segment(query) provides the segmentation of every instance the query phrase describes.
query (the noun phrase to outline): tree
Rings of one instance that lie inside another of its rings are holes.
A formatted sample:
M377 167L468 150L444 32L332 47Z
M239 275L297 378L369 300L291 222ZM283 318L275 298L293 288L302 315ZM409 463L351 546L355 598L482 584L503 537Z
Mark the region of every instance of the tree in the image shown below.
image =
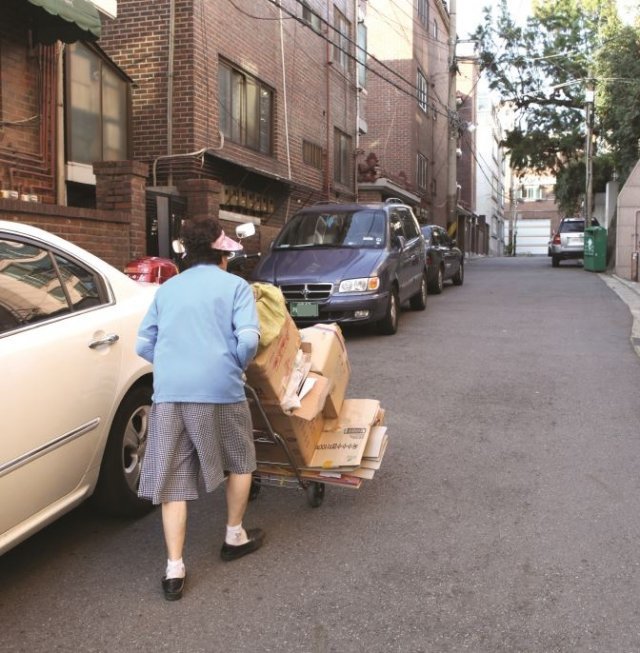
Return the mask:
M510 154L512 167L519 172L527 170L552 172L556 177L556 198L561 208L568 214L575 213L584 194L585 98L586 82L596 76L596 56L604 39L612 39L621 29L614 0L533 0L533 13L525 26L518 26L510 16L506 0L501 0L497 16L493 16L490 8L484 9L484 22L473 36L478 40L482 69L488 75L490 84L514 110L515 121L506 131L504 143ZM602 179L611 166L611 158L595 157L594 162L594 181ZM596 114L595 132L604 135L612 132L612 128L602 131Z

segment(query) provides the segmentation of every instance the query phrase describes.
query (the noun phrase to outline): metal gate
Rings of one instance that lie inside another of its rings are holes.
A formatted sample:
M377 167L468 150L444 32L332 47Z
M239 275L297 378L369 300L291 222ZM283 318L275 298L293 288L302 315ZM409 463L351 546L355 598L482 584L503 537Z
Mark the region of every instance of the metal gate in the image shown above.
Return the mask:
M171 247L172 240L179 237L181 221L186 218L186 199L179 195L168 192L153 190L146 190L146 224L147 228L146 239L147 255L168 258L173 258L174 254Z

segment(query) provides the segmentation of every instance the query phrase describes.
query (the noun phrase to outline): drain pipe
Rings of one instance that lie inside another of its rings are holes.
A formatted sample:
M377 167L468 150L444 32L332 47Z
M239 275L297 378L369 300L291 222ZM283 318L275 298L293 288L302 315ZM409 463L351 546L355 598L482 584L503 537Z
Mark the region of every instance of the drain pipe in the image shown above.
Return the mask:
M284 46L283 23L282 2L280 0L279 5L279 19L281 56L282 74L283 96L284 125L285 133L285 140L288 175L288 180L292 179L290 147L289 135L288 112L287 86L286 79L286 72ZM288 221L291 198L291 193L290 189L287 198L287 205L284 218L285 223Z
M166 107L167 131L167 146L166 157L172 157L173 125L172 117L173 111L173 88L174 66L175 27L175 0L170 0L169 5L170 9L169 14L169 35L168 52L167 75L167 103ZM168 175L168 185L173 186L172 171L171 166Z

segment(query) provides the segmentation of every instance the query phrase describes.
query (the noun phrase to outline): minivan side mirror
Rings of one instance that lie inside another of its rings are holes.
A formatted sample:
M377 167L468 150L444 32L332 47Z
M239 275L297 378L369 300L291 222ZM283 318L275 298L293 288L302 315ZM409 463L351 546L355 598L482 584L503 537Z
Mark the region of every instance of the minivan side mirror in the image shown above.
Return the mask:
M392 237L392 242L394 246L395 247L401 250L404 249L404 248L406 244L406 240L404 236L399 234L394 233Z

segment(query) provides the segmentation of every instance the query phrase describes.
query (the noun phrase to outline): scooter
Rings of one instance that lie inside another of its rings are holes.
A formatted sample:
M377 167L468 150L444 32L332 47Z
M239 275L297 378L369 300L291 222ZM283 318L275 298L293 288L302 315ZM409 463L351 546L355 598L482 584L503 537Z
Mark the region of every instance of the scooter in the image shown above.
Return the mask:
M168 258L149 256L142 257L127 264L124 271L128 276L138 281L159 284L176 275L184 269L185 248L180 238L172 240L172 249L174 253L174 260ZM226 270L249 281L252 272L261 255L260 252L248 255L244 249L231 253ZM240 242L256 233L254 223L242 223L235 228L236 239Z

